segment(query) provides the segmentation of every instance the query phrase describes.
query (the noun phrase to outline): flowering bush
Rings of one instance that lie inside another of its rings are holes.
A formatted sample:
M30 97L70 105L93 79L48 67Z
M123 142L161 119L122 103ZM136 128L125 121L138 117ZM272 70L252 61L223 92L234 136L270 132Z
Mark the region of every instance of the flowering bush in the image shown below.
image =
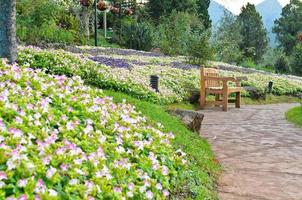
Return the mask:
M0 199L14 200L41 199L123 199L127 198L140 199L163 199L169 196L169 191L177 181L177 177L182 170L185 162L184 153L179 150L175 152L169 141L174 138L172 133L162 133L160 124L156 129L148 125L145 118L135 111L134 107L125 103L117 104L113 103L111 98L104 96L101 90L85 86L80 78L74 76L70 78L63 75L57 76L46 74L41 70L34 70L30 68L11 66L1 61L0 69Z

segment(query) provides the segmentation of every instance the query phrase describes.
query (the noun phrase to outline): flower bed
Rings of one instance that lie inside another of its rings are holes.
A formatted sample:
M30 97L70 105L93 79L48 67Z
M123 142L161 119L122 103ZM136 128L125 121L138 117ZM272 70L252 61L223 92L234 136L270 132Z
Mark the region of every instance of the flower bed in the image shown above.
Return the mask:
M162 133L160 125L155 128L148 125L145 119L130 105L124 103L118 104L113 103L111 98L104 96L101 90L85 86L79 77L53 76L38 70L8 65L0 62L0 189L0 199L36 199L122 199L128 197L136 199L163 199L167 197L182 170L185 162L184 155L180 150L175 152L170 143L174 135L170 133Z
M188 99L191 91L199 91L199 70L197 66L185 64L182 57L155 56L140 52L136 54L134 50L129 50L130 54L124 53L128 51L123 49L121 53L113 54L120 51L109 49L107 53L103 47L100 52L95 48L87 52L93 55L81 54L81 56L63 51L49 50L43 50L31 48L26 48L20 52L19 62L24 65L30 64L32 67L46 69L52 73L69 75L74 74L81 76L87 83L99 87L123 92L140 99L162 104L178 102L184 101ZM269 81L274 81L273 94L278 95L296 95L302 92L302 79L283 76L279 76L275 74L247 73L249 74L231 71L221 70L222 74L229 76L247 76L249 80L242 82L243 86L250 86L262 91L266 89ZM156 93L149 85L149 76L155 74L160 76L159 93ZM247 92L243 91L243 96L250 96ZM90 61L89 58L94 60L95 62Z

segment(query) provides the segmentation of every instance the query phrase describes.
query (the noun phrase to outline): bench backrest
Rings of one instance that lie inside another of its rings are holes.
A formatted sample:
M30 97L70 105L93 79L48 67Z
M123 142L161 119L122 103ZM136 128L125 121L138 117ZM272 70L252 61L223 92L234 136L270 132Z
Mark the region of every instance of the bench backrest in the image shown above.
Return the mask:
M205 80L205 77L209 76L212 77L220 77L219 72L219 70L211 68L207 68L201 67L201 83L203 86L203 83L205 88L216 87L222 87L222 83L221 81L213 80Z

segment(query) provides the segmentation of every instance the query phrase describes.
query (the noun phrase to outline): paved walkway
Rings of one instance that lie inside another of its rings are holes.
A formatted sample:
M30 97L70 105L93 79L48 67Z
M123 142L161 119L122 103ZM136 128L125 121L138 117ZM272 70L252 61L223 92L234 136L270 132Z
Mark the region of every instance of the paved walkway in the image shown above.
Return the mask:
M219 195L221 200L302 200L302 129L298 128L286 121L284 114L286 111L297 104L281 104L277 105L245 106L240 109L231 108L228 113L215 109L202 111L205 115L202 127L202 136L208 139L212 146L217 158L224 168L224 171L219 181Z

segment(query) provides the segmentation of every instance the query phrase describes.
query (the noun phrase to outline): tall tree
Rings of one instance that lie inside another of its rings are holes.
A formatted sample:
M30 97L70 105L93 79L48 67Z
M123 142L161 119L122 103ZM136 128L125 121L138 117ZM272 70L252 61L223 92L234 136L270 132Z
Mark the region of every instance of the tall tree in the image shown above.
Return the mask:
M273 32L277 34L277 39L279 42L281 47L283 47L286 54L289 55L291 54L294 48L297 44L298 42L297 37L299 32L302 31L302 2L298 0L291 0L290 3L283 8L282 11L281 17L277 20L275 21L275 25L273 28Z
M176 0L149 0L147 4L147 8L148 12L152 19L157 23L161 16L166 15L170 15L173 10L180 11L180 12L191 11L195 11L196 7L195 0L180 0L182 1Z
M16 0L0 0L0 57L4 58L8 58L9 62L12 63L15 61L17 55L17 51L16 30Z
M268 45L267 31L266 30L263 24L262 18L258 12L256 10L255 5L248 3L246 6L242 7L240 15L238 17L241 29L241 34L243 37L243 39L240 45L240 47L243 52L244 56L245 56L252 59L256 62L257 62L261 61L262 57L264 54Z
M213 36L218 60L223 61L229 63L239 63L242 57L242 53L240 49L240 44L242 41L242 36L240 32L240 25L238 21L236 16L235 16L231 13L227 11L225 11L223 16L219 22L219 26L216 29Z
M210 17L208 11L208 9L210 5L210 0L196 0L197 9L197 13L199 17L203 22L204 27L207 28L211 27L211 22Z

